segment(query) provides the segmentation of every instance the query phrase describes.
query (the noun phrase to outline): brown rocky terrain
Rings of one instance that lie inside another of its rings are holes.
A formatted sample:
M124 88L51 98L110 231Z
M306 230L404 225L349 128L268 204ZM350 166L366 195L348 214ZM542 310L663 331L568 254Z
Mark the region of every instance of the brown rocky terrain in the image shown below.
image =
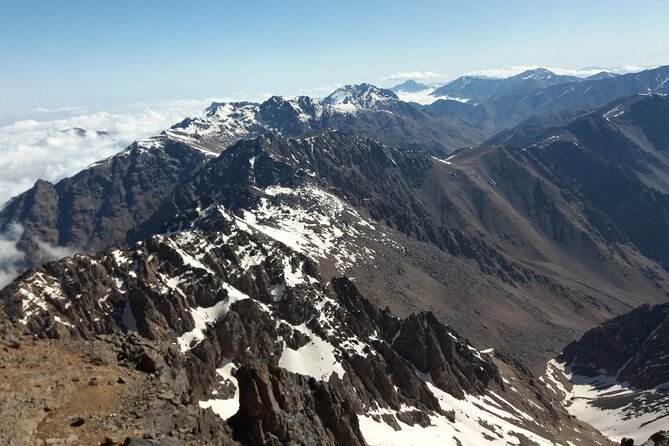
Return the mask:
M179 404L169 383L157 374L137 370L126 362L117 360L117 353L107 340L95 339L67 342L12 335L5 335L5 345L0 363L0 438L4 444L20 446L37 445L121 445L128 439L134 439L133 445L146 436L148 440L169 433L171 418ZM214 413L200 413L192 407L180 413L181 424L175 422L174 429L197 431L208 420L217 424ZM188 444L211 444L205 435L188 437ZM187 443L174 441L174 445Z

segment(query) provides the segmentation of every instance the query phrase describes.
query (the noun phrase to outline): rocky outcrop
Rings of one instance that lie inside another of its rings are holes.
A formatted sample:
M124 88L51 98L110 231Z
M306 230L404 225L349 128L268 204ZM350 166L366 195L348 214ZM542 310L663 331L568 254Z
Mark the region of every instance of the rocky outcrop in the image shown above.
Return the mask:
M256 445L305 444L341 445L367 445L358 426L358 420L355 414L355 405L329 384L293 374L271 365L267 367L255 368L246 366L239 369L235 376L239 384L240 411L229 422L233 429L237 440L244 444Z
M501 383L501 378L498 371L488 362L481 360L480 355L474 350L469 349L467 344L458 341L457 337L442 324L438 322L432 313L424 313L419 315L412 315L402 321L398 332L394 337L392 347L401 355L409 360L418 370L431 376L434 383L440 388L455 396L463 397L465 393L483 393L491 379L495 379L497 383Z
M659 431L651 436L648 440L639 446L669 446L669 431ZM620 446L634 446L635 443L633 439L623 438L620 443Z
M419 372L429 375L436 386L454 396L461 398L468 394L484 392L491 382L502 384L499 372L489 361L484 360L481 356L468 342L438 320L432 313L426 312L411 315L404 319L396 319L387 312L379 311L361 296L352 282L344 278L333 279L333 286L340 300L356 318L351 317L351 324L362 324L361 334L369 336L379 327L383 338L390 346L395 353L413 365Z
M644 305L624 315L614 318L587 332L578 340L568 345L556 361L549 362L546 377L550 387L564 398L565 404L570 413L592 424L611 437L626 437L627 444L639 444L666 424L667 408L669 401L669 357L667 347L669 340L669 304L653 306ZM611 423L609 419L617 419L616 423ZM642 444L655 444L651 441Z
M646 443L649 443L648 446L669 446L669 431L661 431L652 435Z
M0 212L0 233L4 231L6 225L15 222L22 224L24 231L18 247L27 254L24 266L37 266L51 259L48 251L43 248L44 244L55 246L65 246L77 251L95 252L115 244L137 241L128 238L128 234L149 217L164 198L177 189L182 182L189 177L210 158L206 153L165 137L158 137L153 139L137 142L119 154L92 165L72 177L53 184L40 180L29 190L10 201Z
M653 306L642 306L629 313L610 320L587 332L578 340L568 345L559 358L570 366L574 373L586 376L597 376L604 373L639 389L651 389L669 382L669 357L667 347L669 340L669 304Z

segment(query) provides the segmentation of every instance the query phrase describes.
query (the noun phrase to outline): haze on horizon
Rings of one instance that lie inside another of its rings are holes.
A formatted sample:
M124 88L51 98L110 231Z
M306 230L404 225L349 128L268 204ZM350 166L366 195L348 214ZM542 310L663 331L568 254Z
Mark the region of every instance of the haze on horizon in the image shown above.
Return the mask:
M0 74L0 116L78 106L103 109L131 103L215 97L261 97L271 94L324 96L338 84L368 82L387 87L408 78L441 83L467 73L506 75L528 66L542 66L576 75L600 67L627 71L666 64L669 33L664 21L669 14L669 3L655 0L633 3L620 1L587 1L551 2L543 0L497 2L490 0L473 3L429 0L409 3L394 0L379 2L313 2L298 0L289 3L264 0L253 2L205 1L187 5L182 2L151 0L136 2L125 0L107 3L72 0L53 2L0 0L0 53L5 62Z

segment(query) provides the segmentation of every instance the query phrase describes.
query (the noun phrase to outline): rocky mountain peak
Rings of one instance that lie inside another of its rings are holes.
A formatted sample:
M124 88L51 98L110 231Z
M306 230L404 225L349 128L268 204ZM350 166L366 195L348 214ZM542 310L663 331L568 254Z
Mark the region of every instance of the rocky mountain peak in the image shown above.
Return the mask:
M439 109L401 102L393 92L364 84L343 87L324 99L272 97L262 103L213 103L205 116L185 120L153 138L147 138L57 184L40 182L0 211L0 225L14 230L1 242L18 243L33 267L0 292L0 340L13 350L27 339L100 349L111 365L133 369L133 379L150 381L137 408L154 410L131 427L191 440L228 444L383 444L387 438L410 444L443 441L476 445L493 440L511 444L606 444L604 437L564 412L562 402L580 418L583 407L619 410L626 419L651 425L667 402L667 311L643 307L624 320L612 320L568 347L540 380L506 353L517 355L534 369L544 365L550 352L574 339L578 331L639 304L666 300L668 201L662 181L666 172L666 96L635 95L545 129L550 117L525 134L528 144L470 147L450 156L459 129L492 115L502 116L524 103L530 111L552 91L582 91L583 83L620 85L617 78L571 83L568 90L556 88L568 79L539 68L510 79L460 78L457 96L484 98ZM77 247L88 252L47 263L28 255L51 245ZM664 86L657 72L647 84L636 78L636 90ZM5 370L15 373L18 355ZM598 97L588 107L602 106Z
M323 99L323 103L341 109L353 110L358 109L371 109L390 100L399 100L399 98L392 90L380 88L370 84L364 83L353 85L347 85L336 90L327 97Z
M452 123L444 122L398 99L394 92L367 84L342 87L323 100L316 100L306 96L291 98L273 96L261 104L238 102L212 104L206 116L186 119L167 131L170 137L217 154L241 139L254 138L262 134L271 132L289 137L298 136L324 129L337 129L394 144L442 155L449 151L447 147L460 145L460 140L469 140L469 136L459 128L453 128ZM365 114L367 119L361 121L351 120L351 114ZM389 126L387 120L397 121L397 125Z
M400 92L411 93L423 91L429 89L430 87L422 83L410 79L405 81L390 88L394 92Z
M518 79L527 80L531 79L540 80L549 80L554 79L557 75L553 72L545 68L530 69L509 78L513 79Z
M586 79L591 80L595 80L612 78L618 76L618 74L606 71L601 71L597 73L587 77Z

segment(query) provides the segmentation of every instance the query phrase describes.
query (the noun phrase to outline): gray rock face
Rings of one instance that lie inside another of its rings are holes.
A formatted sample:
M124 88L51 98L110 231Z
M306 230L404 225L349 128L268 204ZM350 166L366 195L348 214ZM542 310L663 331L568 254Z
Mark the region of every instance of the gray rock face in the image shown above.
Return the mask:
M665 446L669 445L669 431L659 431L651 436L647 441L641 444L641 446ZM634 439L624 438L621 441L620 446L634 446Z
M644 305L627 314L614 318L587 332L578 340L568 345L558 359L565 371L566 399L567 406L577 407L572 413L587 420L610 435L626 435L628 444L639 444L654 432L665 426L669 401L669 327L669 304L653 306ZM614 417L618 422L612 427L604 421L603 412L608 417ZM578 402L586 400L587 404L578 409ZM556 366L549 363L549 370ZM652 438L662 439L661 434ZM650 439L646 444L654 445Z
M586 376L598 376L602 370L608 375L615 376L618 381L627 383L639 389L651 389L669 382L669 304L653 306L642 306L629 313L610 320L584 334L579 340L572 343L565 348L560 358L568 363L574 372Z
M354 404L343 396L329 384L289 373L282 369L273 366L257 368L241 367L235 376L239 384L240 411L229 421L237 435L236 439L244 444L255 445L306 444L345 445L367 445L359 428Z
M15 221L23 225L24 233L18 247L28 253L25 266L37 266L50 258L40 244L49 244L53 246L66 246L76 251L95 252L115 244L133 241L127 235L149 217L160 203L209 158L205 153L163 137L135 143L119 154L93 165L70 178L61 181L54 185L40 179L33 188L10 201L8 205L0 211L0 222L5 225Z
M663 236L667 231L667 204L669 160L666 144L665 126L659 123L669 120L669 98L659 95L637 95L616 100L563 126L539 126L530 138L523 128L513 131L502 139L504 143L525 147L534 155L530 162L564 191L570 191L574 199L586 204L588 220L609 241L632 242L645 255L663 265L668 264L669 246ZM572 189L573 184L582 185L577 189Z
M644 444L648 444L648 446L669 446L669 431L661 431L652 435L650 439Z
M392 345L399 354L406 358L420 371L424 373L429 373L436 385L454 395L463 397L465 393L481 393L491 379L498 380L498 385L501 379L498 372L490 364L484 363L476 367L470 367L478 362L473 352L461 343L456 343L454 334L436 320L432 313L413 315L402 322L398 335Z

